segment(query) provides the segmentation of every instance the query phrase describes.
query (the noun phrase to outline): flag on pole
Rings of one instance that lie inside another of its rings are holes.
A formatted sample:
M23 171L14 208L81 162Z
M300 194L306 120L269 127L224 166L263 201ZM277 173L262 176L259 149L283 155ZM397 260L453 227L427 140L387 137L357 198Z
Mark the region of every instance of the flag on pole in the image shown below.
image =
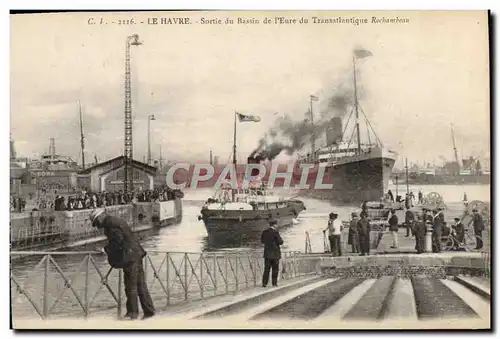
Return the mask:
M236 112L237 116L238 116L239 122L260 122L260 120L261 120L259 116L249 115L244 115Z
M365 58L373 55L372 54L370 51L363 49L355 49L354 52L355 57L361 59L361 58Z
M311 100L314 101L318 101L319 99L319 98L313 95L310 95Z

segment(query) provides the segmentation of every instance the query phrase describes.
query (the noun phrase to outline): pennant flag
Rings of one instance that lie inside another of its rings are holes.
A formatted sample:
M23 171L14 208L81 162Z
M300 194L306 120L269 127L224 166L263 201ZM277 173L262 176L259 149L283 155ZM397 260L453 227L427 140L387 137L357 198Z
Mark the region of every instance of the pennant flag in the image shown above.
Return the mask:
M311 100L314 101L318 101L319 99L319 98L313 95L310 95Z
M261 120L259 116L248 115L244 115L236 112L237 115L240 122L260 122L260 120Z
M354 52L355 57L361 59L361 58L365 58L373 55L372 54L370 51L362 49L355 49Z

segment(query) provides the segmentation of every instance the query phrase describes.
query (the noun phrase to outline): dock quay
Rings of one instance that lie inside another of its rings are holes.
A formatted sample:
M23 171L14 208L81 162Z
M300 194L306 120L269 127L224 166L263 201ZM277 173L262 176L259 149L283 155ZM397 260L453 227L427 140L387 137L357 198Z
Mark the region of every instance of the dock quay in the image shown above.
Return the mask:
M36 211L11 214L10 225L10 236L11 250L28 252L35 251L50 251L73 248L106 240L102 233L92 226L89 219L92 209L64 211ZM182 199L176 199L167 201L138 203L105 207L106 213L124 219L134 232L138 233L178 223L182 220Z
M190 328L278 328L279 324L275 319L290 320L290 327L333 328L354 328L357 321L372 322L377 327L392 326L392 321L403 320L416 328L432 328L433 321L448 317L454 328L474 324L479 328L490 328L490 283L489 254L482 252L455 252L412 254L379 254L362 257L358 256L333 257L324 253L283 252L280 264L279 286L263 288L261 282L263 267L262 252L256 251L191 253L150 251L144 259L144 267L148 286L158 313L153 319L132 322L122 321L125 299L122 273L107 266L106 256L99 252L48 252L30 253L40 257L23 273L11 272L11 288L13 323L14 329L45 328L138 328L142 329L155 328L173 329ZM79 265L68 267L65 263L68 256L79 257ZM454 318L462 321L455 324ZM294 320L303 321L295 325ZM443 326L441 320L436 326Z

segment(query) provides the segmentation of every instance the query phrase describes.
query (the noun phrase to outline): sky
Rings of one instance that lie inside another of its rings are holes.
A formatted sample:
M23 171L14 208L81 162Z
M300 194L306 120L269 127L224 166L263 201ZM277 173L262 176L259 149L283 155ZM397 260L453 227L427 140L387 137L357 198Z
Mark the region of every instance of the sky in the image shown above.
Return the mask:
M438 161L443 157L452 161L453 149L450 128L453 124L459 155L489 156L490 137L488 42L486 12L407 12L403 13L347 12L284 12L278 15L298 18L315 16L328 17L405 17L410 19L409 24L318 24L266 25L262 23L265 17L275 17L277 13L241 12L144 13L98 14L94 13L27 15L11 16L10 64L11 95L11 133L19 156L31 156L49 151L49 138L55 138L57 152L81 161L79 139L78 100L82 105L87 159L105 160L122 154L124 129L124 73L126 36L137 33L144 45L132 48L132 75L134 130L134 158L141 160L147 153L148 114L155 114L156 120L151 123L152 154L157 158L161 144L163 160L207 161L211 149L223 162L231 158L234 112L261 116L260 123L238 123L238 161L246 158L277 117L287 114L300 121L308 110L310 94L320 97L313 109L318 115L327 109L326 102L339 87L352 86L352 52L355 47L369 50L374 56L357 61L361 106L384 145L400 154L399 163L406 156L410 162ZM193 25L117 25L110 22L134 17L138 22L160 16L167 17L190 16ZM224 20L228 17L255 17L262 24L234 25L200 24L201 18ZM88 25L91 16L97 22L102 18L110 23L106 25ZM325 138L321 136L317 143L321 146Z

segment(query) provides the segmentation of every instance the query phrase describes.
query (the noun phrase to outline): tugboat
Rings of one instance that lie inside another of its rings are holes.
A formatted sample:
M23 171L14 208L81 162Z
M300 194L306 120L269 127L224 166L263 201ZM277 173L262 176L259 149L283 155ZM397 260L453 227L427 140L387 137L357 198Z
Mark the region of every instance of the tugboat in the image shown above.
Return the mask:
M270 218L276 220L278 229L291 225L298 216L301 211L306 210L304 205L300 200L286 199L275 196L262 184L247 189L224 187L217 191L213 198L209 198L201 210L201 215L200 219L204 222L210 243L219 243L229 242L232 244L255 240L259 238L262 231L268 227Z
M278 229L292 225L302 210L307 209L302 201L275 196L268 189L266 184L259 179L255 179L249 182L248 187L244 187L239 179L237 186L224 184L215 192L214 196L208 199L201 210L201 215L197 218L203 221L208 234L208 242L219 246L228 244L235 245L254 241L259 239L261 232L268 227L270 218L276 220ZM233 164L236 169L236 116L236 112L234 127Z

